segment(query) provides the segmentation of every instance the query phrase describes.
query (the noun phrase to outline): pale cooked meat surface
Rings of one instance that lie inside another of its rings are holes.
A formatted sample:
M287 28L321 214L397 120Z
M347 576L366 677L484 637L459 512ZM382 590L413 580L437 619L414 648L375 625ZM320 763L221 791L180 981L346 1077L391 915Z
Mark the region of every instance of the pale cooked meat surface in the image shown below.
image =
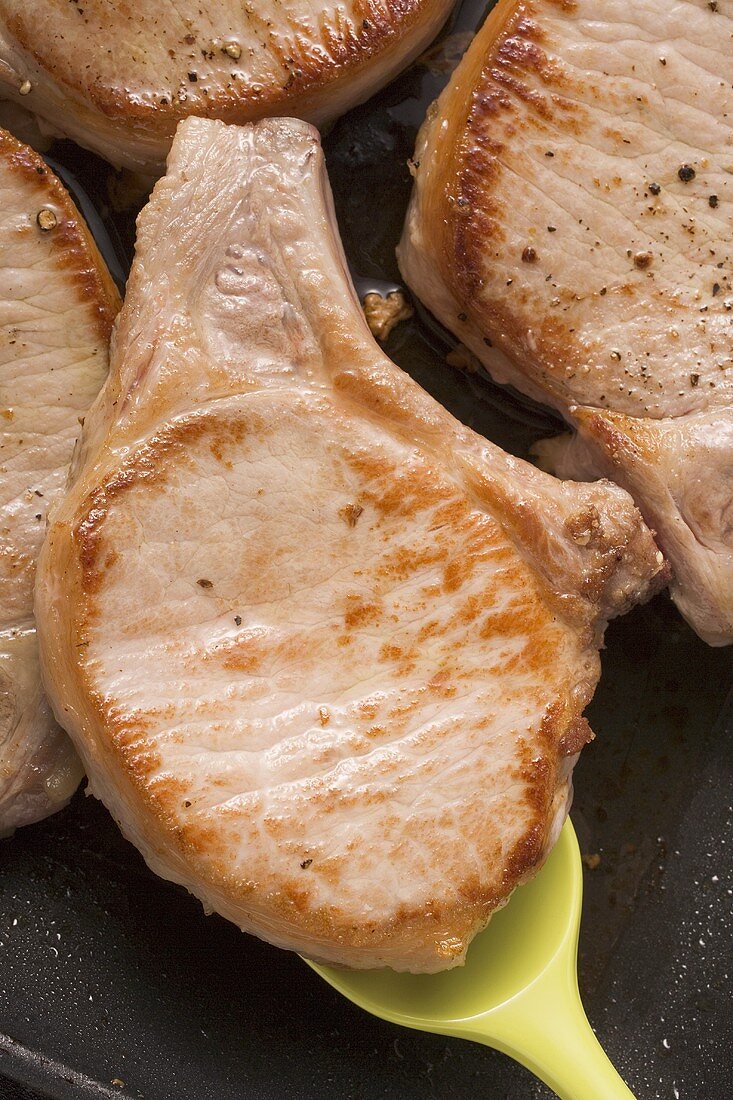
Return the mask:
M242 123L268 115L291 114L321 125L332 121L382 87L425 48L443 25L455 0L346 0L318 6L304 0L260 0L255 4L235 0L159 2L155 0L85 0L80 4L57 0L0 0L0 94L35 112L49 129L96 151L116 165L152 174L161 173L178 120L190 115L221 118L230 123Z
M502 452L463 427L385 358L369 333L344 265L317 133L305 123L279 119L241 128L193 118L180 125L167 168L139 222L136 257L113 343L110 380L84 428L85 462L49 530L36 587L45 678L55 710L79 747L93 788L155 871L188 887L207 906L276 944L343 964L432 971L459 963L473 934L546 855L567 811L571 765L590 732L581 716L599 675L597 648L606 619L649 593L663 575L662 558L627 494L613 485L563 483Z
M54 812L67 802L81 777L81 767L69 741L54 721L41 688L33 609L33 586L37 556L44 536L47 510L64 488L80 419L98 393L107 369L107 344L118 299L100 256L63 186L32 150L0 129L0 836Z
M733 125L733 3L729 1L608 0L601 5L587 0L500 3L474 42L421 130L415 155L416 183L399 253L403 275L422 300L481 359L495 377L562 411L575 431L574 439L545 448L545 459L560 476L609 476L631 491L673 567L672 595L693 627L713 645L733 639L733 284Z

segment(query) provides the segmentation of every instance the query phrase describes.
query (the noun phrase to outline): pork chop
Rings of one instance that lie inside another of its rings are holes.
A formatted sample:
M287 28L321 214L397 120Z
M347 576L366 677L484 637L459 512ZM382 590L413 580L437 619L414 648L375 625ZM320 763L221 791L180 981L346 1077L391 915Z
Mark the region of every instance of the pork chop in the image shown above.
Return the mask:
M77 744L92 786L156 872L185 886L210 908L273 943L346 965L433 971L461 962L470 938L545 857L567 813L571 768L590 731L581 715L599 675L598 647L606 619L646 596L664 574L661 555L627 494L612 484L565 484L506 454L462 426L385 357L371 337L345 267L317 132L303 122L273 119L243 128L193 118L180 125L164 176L139 220L136 256L113 343L110 378L84 429L85 460L51 524L38 573L37 602L45 680L57 715Z
M416 294L483 362L495 378L561 410L577 433L545 451L545 458L561 476L609 476L631 491L673 567L672 596L695 630L712 645L733 640L733 437L732 397L733 148L733 4L729 1L609 0L601 6L588 0L526 0L498 4L420 130L415 157L415 187L399 252L401 271Z
M188 0L176 2L85 0L83 5L62 0L0 0L0 94L35 112L54 131L98 152L115 165L159 175L179 119L191 115L217 117L236 124L269 115L293 114L323 126L376 92L423 50L445 22L454 0L348 0L319 7L302 0L261 0L256 4L224 0L204 5Z
M81 415L85 413L101 386L107 367L107 342L119 300L102 260L67 192L38 155L4 131L0 131L0 794L0 836L49 815L67 802L81 778L81 767L71 745L53 719L41 688L33 610L33 588L36 560L43 539L47 510L64 488Z

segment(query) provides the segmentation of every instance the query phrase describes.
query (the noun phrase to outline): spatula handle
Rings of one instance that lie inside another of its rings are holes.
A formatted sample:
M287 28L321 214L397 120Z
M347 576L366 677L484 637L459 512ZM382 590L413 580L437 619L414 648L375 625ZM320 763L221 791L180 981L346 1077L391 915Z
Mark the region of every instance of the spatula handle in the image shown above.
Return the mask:
M558 960L539 979L515 998L486 1016L467 1021L460 1033L466 1038L485 1043L513 1057L546 1083L563 1100L634 1100L633 1095L608 1058L590 1026L580 1000L574 971L569 975L563 960Z

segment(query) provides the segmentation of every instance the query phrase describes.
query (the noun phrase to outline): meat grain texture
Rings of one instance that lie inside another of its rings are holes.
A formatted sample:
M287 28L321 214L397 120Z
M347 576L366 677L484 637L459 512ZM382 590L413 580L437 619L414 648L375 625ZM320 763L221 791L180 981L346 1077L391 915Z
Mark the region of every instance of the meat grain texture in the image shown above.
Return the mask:
M178 121L192 114L240 123L270 115L293 114L320 125L328 124L383 86L425 48L445 22L454 0L350 0L318 6L301 0L258 0L257 4L223 0L204 5L188 0L167 4L151 0L86 0L81 4L60 0L0 0L0 94L35 113L49 132L70 138L102 155L115 165L150 174L160 174Z
M54 721L41 687L33 609L33 590L36 562L45 531L47 513L64 488L81 417L95 398L107 371L109 334L120 301L84 223L60 182L32 150L0 129L0 836L49 815L67 802L81 778L81 767L70 743Z
M599 675L598 647L606 620L649 594L665 576L661 556L628 495L613 484L565 484L508 455L459 424L384 356L370 334L347 273L316 130L294 120L265 121L243 128L192 118L180 125L164 176L139 220L136 257L113 341L110 378L84 427L84 461L48 532L36 589L45 678L57 715L78 745L92 787L157 873L184 885L208 907L273 943L348 966L434 971L460 963L472 936L546 856L568 810L571 766L590 733L582 715Z
M564 413L574 434L544 447L543 460L561 477L611 477L633 494L673 568L672 595L690 624L712 645L733 639L733 220L733 86L733 4L729 1L609 0L601 6L588 0L528 0L497 5L420 131L414 158L415 187L399 251L400 267L412 289L498 379Z

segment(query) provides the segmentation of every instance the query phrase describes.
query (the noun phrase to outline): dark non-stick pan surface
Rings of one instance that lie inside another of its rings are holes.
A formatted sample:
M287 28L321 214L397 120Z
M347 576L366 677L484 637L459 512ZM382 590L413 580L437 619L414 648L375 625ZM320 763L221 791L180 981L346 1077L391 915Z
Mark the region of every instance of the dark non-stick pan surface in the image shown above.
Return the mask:
M368 1100L379 1097L520 1100L551 1095L520 1067L487 1048L396 1029L366 1016L339 998L295 957L245 936L217 917L207 917L187 893L153 876L98 803L79 792L67 811L0 844L0 1100L124 1097L157 1100ZM584 750L576 775L573 817L587 864L580 955L580 986L592 1022L609 1053L640 1098L727 1100L732 1096L733 1007L730 994L733 959L733 703L733 653L708 648L684 625L667 598L661 597L608 628L601 684L588 714L598 739ZM341 121L326 138L329 167L347 252L360 290L399 282L393 254L409 193L407 164L418 123L483 12L477 2L463 4L441 45L382 94ZM515 453L525 454L532 441L557 429L554 419L475 374L461 374L445 362L451 341L422 313L394 331L388 353L465 422ZM62 143L51 154L91 195L124 265L129 259L132 218L109 216L106 166Z

